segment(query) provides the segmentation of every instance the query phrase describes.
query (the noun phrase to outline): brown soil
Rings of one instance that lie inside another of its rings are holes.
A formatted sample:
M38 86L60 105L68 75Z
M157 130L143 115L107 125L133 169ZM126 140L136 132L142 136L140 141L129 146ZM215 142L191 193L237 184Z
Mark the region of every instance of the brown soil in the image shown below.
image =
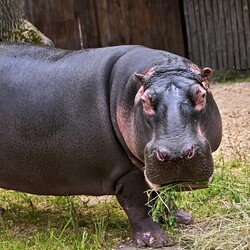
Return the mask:
M238 83L240 84L224 85L213 85L212 90L213 94L218 106L222 117L223 127L223 137L222 142L218 150L214 154L215 158L222 155L226 160L240 159L244 158L248 160L250 159L250 83Z

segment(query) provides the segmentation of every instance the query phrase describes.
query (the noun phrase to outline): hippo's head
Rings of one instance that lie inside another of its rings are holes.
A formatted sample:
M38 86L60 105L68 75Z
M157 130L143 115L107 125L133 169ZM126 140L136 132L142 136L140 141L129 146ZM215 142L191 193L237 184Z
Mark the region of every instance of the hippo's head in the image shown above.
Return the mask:
M209 87L208 79L212 72L212 70L208 68L201 70L195 65L190 62L183 68L172 69L165 66L157 66L152 68L144 74L140 74L136 73L134 77L139 86L132 105L128 105L125 113L123 107L120 109L118 117L122 117L118 122L119 128L128 148L133 155L133 158L144 164L144 171L145 177L149 185L154 188L170 183L181 182L198 182L211 180L213 173L213 164L212 151L216 150L220 144L222 129L220 114Z

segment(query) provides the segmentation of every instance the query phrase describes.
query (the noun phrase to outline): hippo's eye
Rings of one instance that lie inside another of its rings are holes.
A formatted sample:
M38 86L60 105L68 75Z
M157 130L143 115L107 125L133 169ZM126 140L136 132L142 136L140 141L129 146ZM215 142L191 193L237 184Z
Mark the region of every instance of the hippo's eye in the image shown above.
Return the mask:
M205 101L206 97L206 93L201 93L203 94L198 94L196 100L196 104L203 103Z
M149 96L142 96L141 99L143 105L143 109L145 113L149 115L153 115L155 113L154 108L154 104Z
M193 98L192 98L194 102L195 106L195 109L198 111L200 111L204 109L206 105L206 100L207 94L206 90L205 90L199 86L195 89L195 93L193 94Z
M152 105L150 99L150 98L142 96L141 98L143 105L143 106L147 107L151 107Z
M151 104L152 106L155 102L155 95L149 94L148 97L149 101Z

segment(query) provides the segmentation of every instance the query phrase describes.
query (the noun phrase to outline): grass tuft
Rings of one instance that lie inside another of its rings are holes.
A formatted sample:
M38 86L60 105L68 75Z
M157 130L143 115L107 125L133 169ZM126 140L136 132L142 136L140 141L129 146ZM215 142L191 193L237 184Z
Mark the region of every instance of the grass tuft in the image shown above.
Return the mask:
M215 70L213 73L212 79L211 79L213 83L227 84L229 83L250 82L250 69L241 70L233 69L229 69L225 70Z
M237 211L229 213L224 216L217 214L208 218L205 222L201 222L196 224L192 226L187 227L183 230L182 234L179 239L180 244L181 244L183 249L199 249L203 250L208 249L246 249L246 250L250 248L250 214L243 210L245 210L246 203L239 203L238 206L233 207L238 210Z

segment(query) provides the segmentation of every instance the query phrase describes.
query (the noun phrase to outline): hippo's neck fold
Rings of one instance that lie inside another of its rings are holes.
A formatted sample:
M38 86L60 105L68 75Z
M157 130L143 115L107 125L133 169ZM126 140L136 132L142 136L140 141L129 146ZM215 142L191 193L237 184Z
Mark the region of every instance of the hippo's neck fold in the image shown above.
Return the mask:
M111 110L111 116L113 127L115 131L116 135L123 147L133 164L142 169L144 168L144 164L143 159L138 153L137 147L136 147L138 143L136 134L135 133L135 127L136 127L134 114L134 98L138 89L132 86L136 86L133 79L133 75L131 75L127 81L127 83L125 86L121 86L120 90L122 91L122 96L121 98Z
M139 46L134 46L118 59L112 70L110 82L110 108L112 124L117 137L133 163L138 167L142 169L144 167L143 156L143 151L138 154L137 144L140 144L140 149L144 148L145 145L141 142L135 134L134 128L139 125L139 121L135 121L134 102L135 97L140 87L134 77L134 73L144 73L156 65L159 65L166 62L166 55L161 52L163 51L158 51Z

